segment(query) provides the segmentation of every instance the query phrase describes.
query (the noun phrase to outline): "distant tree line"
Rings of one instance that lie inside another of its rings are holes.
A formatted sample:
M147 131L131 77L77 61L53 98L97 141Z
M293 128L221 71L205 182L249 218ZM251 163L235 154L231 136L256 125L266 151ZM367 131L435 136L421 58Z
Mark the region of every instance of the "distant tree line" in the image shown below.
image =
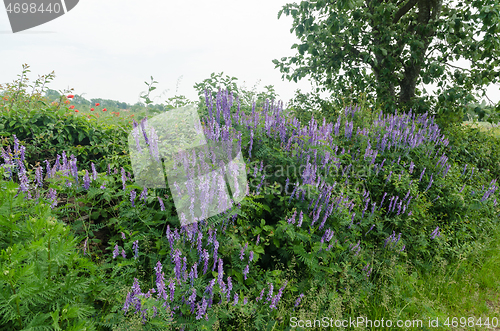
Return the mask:
M122 102L114 100L98 98L93 98L89 100L85 99L82 95L75 94L72 100L73 104L90 106L99 103L103 107L107 107L111 108L112 107L120 109L129 109L131 106L125 102ZM45 93L45 97L46 97L51 101L58 101L61 95L57 90L48 89Z

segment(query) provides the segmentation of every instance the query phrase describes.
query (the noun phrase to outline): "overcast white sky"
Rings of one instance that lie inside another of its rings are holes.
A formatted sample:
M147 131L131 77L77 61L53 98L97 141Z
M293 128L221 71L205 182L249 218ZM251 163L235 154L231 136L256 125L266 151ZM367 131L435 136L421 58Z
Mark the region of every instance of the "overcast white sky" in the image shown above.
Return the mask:
M86 98L101 98L117 100L133 104L139 100L139 94L147 89L145 83L152 75L158 83L152 97L158 97L154 103L160 103L175 95L184 95L191 100L197 100L197 93L193 86L207 78L214 72L236 77L239 86L253 87L261 79L256 91L262 91L265 85L273 85L281 100L286 102L294 96L294 91L299 87L304 93L312 89L306 78L296 83L281 80L281 74L271 61L296 54L290 47L299 40L290 31L293 19L284 15L278 21L277 13L285 4L294 1L280 0L255 0L249 1L213 0L209 1L191 0L178 1L87 0L79 2L77 6L62 17L26 31L12 34L6 10L0 9L0 83L12 82L22 70L23 62L31 66L31 82L40 75L55 71L56 77L48 86L58 91L71 86L76 94L82 94ZM500 99L499 86L490 86L487 96L496 103ZM177 80L182 76L179 87L176 93Z

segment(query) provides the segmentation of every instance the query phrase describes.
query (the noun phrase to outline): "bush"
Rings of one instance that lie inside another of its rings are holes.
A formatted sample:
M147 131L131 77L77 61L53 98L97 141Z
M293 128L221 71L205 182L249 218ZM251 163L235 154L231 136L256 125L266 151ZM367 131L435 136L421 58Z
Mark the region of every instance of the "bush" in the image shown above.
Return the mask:
M292 316L304 316L309 312L337 317L358 316L363 307L386 282L388 270L399 268L408 261L422 269L431 268L444 259L451 261L469 254L474 243L498 225L497 185L490 172L472 171L474 158L465 170L460 154L454 154L456 141L445 136L433 118L426 114L398 113L386 115L359 107L346 107L340 110L330 104L332 121L318 121L316 115L307 122L290 115L279 103L264 103L262 107L238 111L238 104L229 105L227 92L219 91L212 102L207 102L203 126L207 139L230 141L241 148L247 167L249 194L238 204L221 214L188 226L181 226L172 196L190 188L153 189L138 187L125 166L109 165L106 172L97 172L94 164L79 164L65 153L45 167L29 164L23 155L23 146L16 138L2 153L7 178L20 184L17 191L26 195L22 203L28 206L41 197L53 208L51 213L67 223L101 273L91 287L95 312L92 321L98 329L143 327L147 329L174 327L195 330L222 327L226 329L286 329ZM5 317L13 324L17 314Z
M475 168L476 171L489 173L488 177L495 178L500 178L500 137L495 137L469 125L463 126L453 126L446 130L446 134L450 142L450 147L447 154L461 166L464 167L467 163L470 169Z
M70 228L54 217L49 205L42 201L32 201L26 202L24 194L18 194L18 185L12 182L3 180L4 171L0 167L0 262L2 269L0 276L0 322L3 330L27 329L50 325L57 330L80 330L84 328L95 331L95 326L90 317L95 311L92 290L96 277L97 267L77 249L77 240L70 232Z
M54 161L58 152L65 149L69 155L73 154L88 168L92 160L97 160L96 163L99 168L104 170L108 163L117 166L125 166L130 163L127 159L128 152L125 148L128 144L128 136L129 130L123 126L98 122L95 117L83 116L68 108L69 100L65 95L60 95L60 101L49 104L47 99L41 96L41 92L30 95L26 90L27 84L23 83L26 73L30 71L24 66L21 82L8 85L0 102L0 132L4 138L2 142L3 146L14 143L14 135L26 146L26 159L29 164L35 164L44 160ZM38 79L34 85L40 85Z

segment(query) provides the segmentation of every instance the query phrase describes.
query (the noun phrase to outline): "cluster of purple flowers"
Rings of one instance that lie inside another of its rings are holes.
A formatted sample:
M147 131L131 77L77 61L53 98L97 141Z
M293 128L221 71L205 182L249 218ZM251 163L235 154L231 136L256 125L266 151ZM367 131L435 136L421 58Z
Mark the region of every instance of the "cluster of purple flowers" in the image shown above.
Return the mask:
M400 240L401 238L401 232L396 238L396 235L394 231L393 232L387 239L386 239L384 244L384 248L393 249L394 249ZM402 249L399 251L403 251L405 247L405 245L403 245Z
M369 277L373 269L373 267L370 267L370 263L369 263L361 270L364 272L366 272L366 278L370 278Z
M57 155L55 162L52 166L48 160L44 160L45 168L39 165L35 169L35 180L33 185L28 177L28 173L24 164L25 160L25 147L21 145L15 134L14 137L14 147L13 152L9 146L5 149L0 147L0 154L5 161L1 166L5 168L10 179L13 179L14 172L17 172L20 184L19 191L26 193L26 199L32 199L31 189L35 189L35 196L37 200L44 186L44 179L66 177L66 187L72 187L74 183L79 187L80 181L78 173L77 159L73 154L68 158L65 151ZM83 170L84 173L81 185L85 190L89 189L92 182L97 180L97 172L94 163L91 163L91 172L87 170ZM46 197L51 203L51 208L57 207L57 192L54 188L49 188L46 193ZM70 181L71 177L74 181Z
M273 309L277 309L276 305L280 300L282 296L284 288L285 288L288 282L286 280L282 287L278 290L278 293L274 296L272 296L273 292L273 287L272 289L273 284L271 282L269 291L268 300L266 301L270 301L270 306L271 310Z
M155 268L156 278L156 288L149 291L157 294L157 298L162 308L168 310L173 316L182 305L173 305L177 302L176 293L176 284L179 288L177 297L182 297L181 302L189 307L192 314L196 315L196 319L208 318L207 312L214 304L214 295L217 289L220 295L220 302L230 302L234 305L247 304L249 298L245 297L240 301L240 294L234 290L231 276L225 276L223 259L218 253L217 228L206 226L202 223L194 223L173 229L167 224L166 235L170 248L170 258L167 266L158 261ZM197 292L194 287L194 282L201 274L199 268L203 265L203 276L206 273L212 256L215 269L217 267L217 276L210 281L203 292ZM138 291L138 284L134 283L132 290L128 295L123 310L128 311L129 307L135 303L137 307L136 312L145 315L144 308L138 305L139 299L147 296ZM248 255L248 262L242 271L246 280L250 269L250 265L254 258L254 251L247 251L249 244L247 243L241 248L239 256L243 262ZM189 247L197 249L199 259L190 265L188 261L188 255L184 253L184 249L188 249ZM269 297L271 309L274 309L282 296L286 285L286 282L276 295ZM168 287L165 279L166 275L163 270L168 270L172 272ZM136 250L139 242L134 240L133 249ZM188 293L187 298L180 293Z
M137 278L134 278L134 282L132 286L132 291L128 293L122 310L126 313L128 312L131 306L135 308L135 313L140 313L142 317L144 323L146 322L147 312L146 308L142 309L142 303L141 298L146 296L149 292L149 297L152 291L150 291L146 294L141 291L139 283Z
M434 238L439 237L441 232L440 233L439 227L436 227L431 234L431 239L436 239Z
M494 193L498 187L497 185L496 187L496 179L495 179L490 182L490 186L488 190L486 191L481 199L481 202L485 202L493 193L494 195Z
M115 259L120 253L119 247L116 243L113 251L113 259ZM126 254L124 249L122 248L121 254L124 259L126 258ZM85 246L86 244L87 240L86 242L85 240Z
M130 200L133 208L134 206L135 208L135 202L136 194L135 190L132 190L130 193Z
M204 128L205 136L212 141L232 141L237 138L241 150L241 132L234 132L232 125L236 123L248 128L250 135L248 153L250 158L255 140L264 135L280 141L286 152L305 168L299 175L301 183L296 182L288 203L294 198L304 200L306 195L305 187L316 187L319 193L310 200L308 209L301 210L297 221L298 210L287 220L289 225L296 225L301 229L303 222L321 236L320 243L328 243L327 252L338 242L328 221L334 215L351 222L348 227L366 235L375 228L375 223L366 231L365 224L371 224L374 213L387 207L387 214L398 211L396 216L411 215L410 204L412 198L410 188L403 199L397 195L390 196L385 192L380 202L366 189L361 198L351 196L343 190L337 194L339 187L348 185L353 178L360 179L355 172L356 162L363 162L370 170L384 177L386 186L413 175L415 163L400 165L401 159L376 163L385 151L409 151L425 144L432 146L427 153L430 158L435 149L434 159L448 145L448 141L441 133L438 126L424 114L385 115L381 113L370 128L354 128L354 118L357 108L347 107L344 112L344 126L340 115L335 123L319 123L313 116L307 125L301 125L297 118L285 119L283 112L283 103L266 102L262 112L255 111L255 103L249 116L239 111L232 115L230 108L233 102L233 95L219 90L215 102L206 90L205 94L209 115ZM142 305L142 298L148 299L155 293L161 306L172 314L184 304L197 319L208 318L208 310L214 305L214 292L220 294L220 302L226 301L238 306L241 294L234 289L231 277L224 273L224 260L218 251L217 228L202 229L202 223L195 222L177 229L167 227L166 234L170 249L170 259L163 265L159 260L154 268L156 275L156 288L142 294L138 280L134 279L132 291L128 293L123 309L127 313L132 306L146 321L147 311ZM12 177L17 169L20 183L20 190L29 194L30 184L24 164L24 149L15 137L14 151L1 149L8 174ZM66 185L80 185L76 158L72 154L69 161L64 151L57 159L53 167L45 160L47 177L64 176L73 178L75 182L67 180ZM205 212L208 205L219 191L219 208L225 209L229 201L222 199L225 184L220 177L213 177L210 182L203 182L199 197L203 204L201 208ZM152 157L158 159L157 135L144 118L139 124L134 121L133 137L140 153L140 130ZM448 157L443 153L436 162L434 169L423 168L420 174L419 183L430 178L425 191L429 191L438 175L445 177L449 170ZM274 285L270 283L266 302L271 310L276 309L287 284L286 280L275 295ZM242 273L246 281L254 254L245 243L238 254L241 262L247 254L249 263L243 263ZM210 280L204 291L193 285L200 275L203 264L203 275L207 274L210 264L217 276ZM367 143L364 151L340 147L334 141L364 139ZM97 171L92 163L92 177L89 171L84 171L82 186L88 190L92 181L97 180ZM394 232L385 241L384 247L394 249L402 237ZM35 188L43 188L43 167L35 169ZM186 190L193 196L193 188L188 182L185 188L176 183L172 189L180 195ZM480 201L486 201L496 190L496 182L492 182ZM361 241L349 244L349 250L357 256L361 249ZM48 197L53 205L57 204L57 191L49 188ZM122 190L126 190L126 183L130 178L121 167ZM192 261L187 251L190 247L198 252L198 261ZM135 260L139 255L139 245L137 239L132 246ZM326 180L331 171L337 171L334 184ZM139 197L139 201L146 201L148 192L146 186ZM133 189L130 193L130 200L134 208L137 194ZM256 188L257 194L264 183L265 174L261 173L260 183ZM368 278L373 269L368 263L363 269ZM113 258L119 257L120 249L117 243L113 251ZM434 239L440 234L438 226L430 237ZM162 199L157 196L162 212L166 208ZM262 301L265 293L264 287L256 301ZM302 292L295 303L295 308L299 305L303 297ZM325 152L311 147L311 146L325 146ZM285 189L286 193L291 180L287 178ZM354 209L361 199L360 212ZM190 213L194 216L192 197ZM395 170L395 164L405 169ZM257 178L257 164L253 176ZM261 160L259 173L264 168ZM371 214L366 213L371 203ZM112 172L108 164L108 176ZM159 307L153 307L155 315ZM87 244L85 240L84 249L86 254ZM122 257L127 257L122 248ZM243 305L248 302L244 296ZM461 176L466 173L466 165ZM261 240L258 235L256 245Z

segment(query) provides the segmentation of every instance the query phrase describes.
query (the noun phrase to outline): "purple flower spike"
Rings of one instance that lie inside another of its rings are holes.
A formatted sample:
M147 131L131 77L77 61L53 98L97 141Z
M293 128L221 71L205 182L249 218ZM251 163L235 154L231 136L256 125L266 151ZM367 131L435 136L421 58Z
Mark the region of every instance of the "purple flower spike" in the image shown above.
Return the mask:
M435 238L440 236L440 234L439 227L435 227L437 228L431 233L431 239L435 239Z
M375 226L375 224L373 224L369 230L365 233L365 237Z
M56 206L57 206L58 201L57 200L57 191L55 189L51 188L49 188L48 193L48 198L51 202L51 209L52 209Z
M157 198L158 198L160 205L161 212L162 211L166 210L165 209L165 207L162 199L160 199L162 198L158 196Z
M37 167L35 172L36 176L37 185L38 187L42 187L43 185L42 175L43 173L43 168L39 166L40 167Z
M143 135L145 139L146 144L149 145L149 140L147 136L146 130L147 122L147 117L145 117L145 118L141 120L140 125L143 132Z
M421 181L425 172L426 168L424 166L424 168L420 176L419 182L420 181Z
M147 189L145 186L142 192L141 193L140 198L141 202L143 199L145 202L147 195Z
M138 240L137 240L133 242L134 258L137 259L138 257L139 252L138 251L139 247L138 244Z
M303 212L302 210L299 216L299 220L297 226L297 227L301 227L303 220L303 215L304 217Z
M94 163L91 163L92 174L92 178L93 180L97 180L97 173Z
M117 243L114 248L113 255L113 259L115 259L119 254L119 247Z
M234 299L233 306L236 306L237 305L239 300L238 293L234 293Z
M265 290L265 288L263 288L261 292L259 297L256 298L256 300L257 302L261 300L262 300Z
M136 193L133 189L130 193L130 200L132 204L132 207L135 207L135 203Z
M122 166L121 171L121 176L122 184L122 188L125 192L126 186L126 180L127 178L126 177L125 170Z
M266 298L266 302L270 301L272 300L273 290L273 285L272 283L268 284L270 285L267 300Z
M249 272L249 265L246 265L245 269L243 270L244 280L247 280L247 275Z
M87 191L90 187L90 179L87 171L85 169L85 174L83 180L84 184L83 182L83 186Z
M201 319L205 314L206 316L206 311L208 303L205 298L204 296L202 299L201 307L197 302L198 311L197 312L196 318L197 320Z
M299 305L301 301L304 296L304 293L301 293L297 299L295 304L294 306L295 308L299 306L297 305Z
M241 251L240 252L240 260L243 261L244 257L245 248L242 247Z

